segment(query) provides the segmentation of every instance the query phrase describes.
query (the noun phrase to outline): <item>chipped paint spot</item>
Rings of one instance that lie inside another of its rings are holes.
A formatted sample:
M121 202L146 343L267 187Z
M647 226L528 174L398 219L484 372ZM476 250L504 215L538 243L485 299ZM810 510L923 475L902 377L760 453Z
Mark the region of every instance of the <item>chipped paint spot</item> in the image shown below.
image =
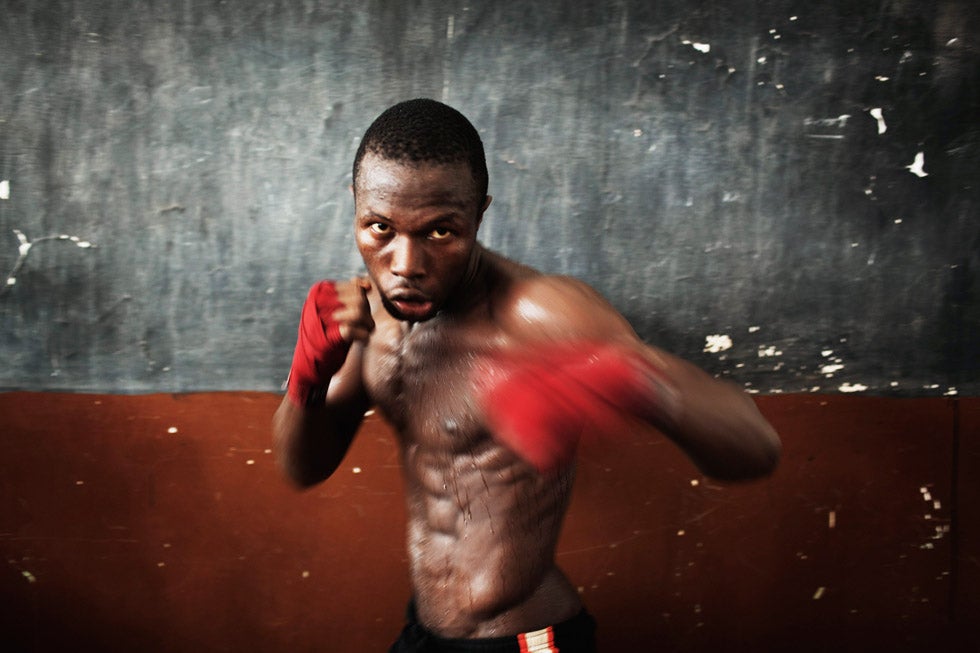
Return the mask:
M828 364L821 367L821 373L827 375L831 375L839 371L845 367L841 364Z
M783 352L772 345L764 347L760 346L757 352L758 357L774 357L783 355Z
M253 465L255 464L255 460L253 459L248 459L246 462L247 465Z
M817 600L821 599L825 592L826 588L821 586L817 588L813 595L813 600Z
M310 577L310 573L308 570L304 570L301 575L301 577L305 579Z
M362 468L360 467L353 467L352 472L355 474L359 474L362 472Z
M887 126L885 122L883 114L882 109L877 107L871 109L869 113L877 122L878 132L879 135L883 134L887 131Z
M761 326L751 326L749 327L748 328L748 332L751 333L755 333L761 330Z
M905 167L913 174L921 178L928 176L928 173L924 171L924 152L918 152L915 156L913 163Z
M859 383L855 384L845 383L838 387L839 392L848 393L862 392L867 390L868 386Z
M706 53L710 52L710 44L706 43L693 42L688 40L684 40L681 44L689 45L698 51L702 53Z
M0 183L0 199L5 200L9 200L10 196L10 184L9 180L2 180Z
M167 432L170 434L176 434L178 431L177 427L173 426L167 429Z
M707 336L703 351L709 353L719 353L731 349L733 345L733 343L729 335L721 334L713 334Z

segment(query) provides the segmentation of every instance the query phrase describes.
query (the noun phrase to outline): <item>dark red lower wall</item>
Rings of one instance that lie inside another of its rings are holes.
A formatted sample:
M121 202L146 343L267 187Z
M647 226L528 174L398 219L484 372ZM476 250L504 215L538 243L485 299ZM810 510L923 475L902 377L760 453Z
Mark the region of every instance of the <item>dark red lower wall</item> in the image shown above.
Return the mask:
M279 397L257 393L127 396L0 393L0 601L0 649L16 651L384 651L397 633L408 594L400 481L396 451L386 424L370 417L337 476L310 491L296 492L281 476L271 456L269 422ZM980 599L980 399L891 399L844 396L761 396L757 403L783 436L785 457L772 479L727 487L704 480L670 443L654 434L612 449L586 448L558 557L598 620L603 651L755 651L969 650Z

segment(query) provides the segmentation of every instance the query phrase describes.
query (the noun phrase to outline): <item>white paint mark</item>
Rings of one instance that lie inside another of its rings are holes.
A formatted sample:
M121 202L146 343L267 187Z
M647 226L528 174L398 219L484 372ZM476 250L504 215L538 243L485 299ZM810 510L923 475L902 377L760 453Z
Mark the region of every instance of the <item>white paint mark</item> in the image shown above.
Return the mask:
M9 180L0 180L0 199L5 200L10 200L10 184Z
M912 173L921 178L929 175L924 170L924 152L918 152L915 156L913 163L905 167Z
M825 592L825 587L820 586L816 590L813 596L813 600L817 600L821 599Z
M685 530L681 529L677 531L677 536L684 536L685 534Z
M255 464L255 460L253 459L248 459L246 462L247 465L253 465Z
M706 43L694 42L688 40L684 40L681 44L689 45L698 51L702 53L706 53L710 52L710 44Z
M84 481L82 480L77 480L75 483L76 486L80 486L84 485Z
M796 16L792 16L788 19L791 21L797 21L798 19L798 17Z
M771 345L767 347L762 347L760 346L757 352L758 357L774 357L783 355L782 351Z
M821 367L821 373L828 376L832 375L845 367L841 364L828 364Z
M931 493L927 491L923 493L923 500L927 502L931 501L932 500Z
M827 357L831 356L833 354L833 350L827 349L821 351L821 356L826 358Z
M310 572L306 570L304 570L301 575L303 579L308 578L309 578L310 574Z
M890 78L888 76L878 75L875 77L876 81L883 82L889 81Z
M718 353L732 348L733 344L730 336L722 334L714 334L706 336L706 342L703 351L709 353Z
M937 510L941 510L941 503L939 500L935 500L934 502L933 500L933 509L939 511Z
M169 427L167 431L170 434L176 434L178 431L177 427L172 427Z
M353 467L352 472L355 474L359 474L362 472L362 468L360 467Z
M751 333L755 333L761 330L761 326L751 326L749 327L748 328L748 332Z
M162 568L166 566L165 563L165 562L160 561L162 562L158 562L157 565L158 568Z
M35 583L37 580L35 576L30 572L26 570L22 570L22 576L30 583Z
M765 64L767 60L765 56L762 56L757 59L757 63L761 64Z
M851 116L850 114L842 114L836 117L822 118L816 118L806 117L803 121L805 126L811 127L845 128L847 123Z
M902 224L903 221L902 218L897 218L893 220L894 225L895 224Z
M690 485L693 487L697 487L700 483L698 479L693 479L690 481Z
M73 242L77 247L86 248L94 247L94 245L88 241L81 240L79 237L62 234L54 236L47 236L29 240L25 234L17 229L12 229L18 240L18 258L12 269L8 274L5 284L7 288L16 284L16 276L20 269L24 264L30 252L35 245L41 242L55 240L65 240ZM6 288L0 288L1 294Z
M848 393L862 392L867 390L868 386L859 383L855 384L845 383L838 388L839 392Z
M947 41L946 45L947 47L951 46L956 43L959 39L955 37Z
M947 389L947 390L944 394L944 396L954 396L958 395L958 391L955 387L951 387Z
M886 133L887 127L883 115L882 109L877 107L871 109L869 113L877 122L878 132L879 135Z
M369 409L371 410L367 410L364 414L365 417L367 417L371 416L375 414L375 410L373 409Z

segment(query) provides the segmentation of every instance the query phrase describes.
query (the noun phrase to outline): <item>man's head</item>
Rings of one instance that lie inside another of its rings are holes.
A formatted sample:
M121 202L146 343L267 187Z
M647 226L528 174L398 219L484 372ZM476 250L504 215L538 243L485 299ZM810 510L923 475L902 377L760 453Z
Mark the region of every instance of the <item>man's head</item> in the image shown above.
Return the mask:
M454 108L434 100L421 98L402 102L391 107L378 116L364 134L354 159L353 168L353 187L357 189L362 161L366 154L373 153L384 159L410 164L430 163L439 164L464 162L468 164L475 185L477 203L483 204L488 190L488 175L483 145L478 133L469 120Z
M489 204L485 159L481 140L469 121L453 108L431 100L413 100L395 106L385 112L368 128L354 161L355 234L357 245L387 311L397 319L415 322L428 320L453 300L475 262L479 250L476 238L483 213Z

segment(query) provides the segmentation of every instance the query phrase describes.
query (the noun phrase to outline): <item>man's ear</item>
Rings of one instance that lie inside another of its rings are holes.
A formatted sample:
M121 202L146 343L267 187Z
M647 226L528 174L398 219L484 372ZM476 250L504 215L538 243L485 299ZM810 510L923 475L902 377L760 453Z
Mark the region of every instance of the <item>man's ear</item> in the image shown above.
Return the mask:
M477 228L482 223L483 215L490 205L493 199L491 195L487 195L484 203L478 214L477 219Z

